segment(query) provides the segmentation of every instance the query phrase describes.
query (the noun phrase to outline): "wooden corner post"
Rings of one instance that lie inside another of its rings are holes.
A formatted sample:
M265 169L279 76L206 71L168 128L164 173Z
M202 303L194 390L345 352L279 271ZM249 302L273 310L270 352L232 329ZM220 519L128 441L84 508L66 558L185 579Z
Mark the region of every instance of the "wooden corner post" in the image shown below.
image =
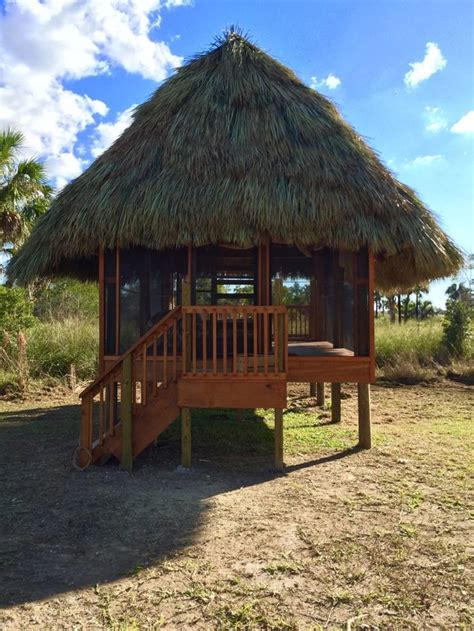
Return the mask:
M358 383L358 415L359 437L359 447L366 449L370 449L372 445L371 428L371 413L370 390L370 384L366 383Z
M124 357L122 365L121 403L122 440L121 468L130 471L132 470L133 462L133 416L132 393L132 355L129 354Z

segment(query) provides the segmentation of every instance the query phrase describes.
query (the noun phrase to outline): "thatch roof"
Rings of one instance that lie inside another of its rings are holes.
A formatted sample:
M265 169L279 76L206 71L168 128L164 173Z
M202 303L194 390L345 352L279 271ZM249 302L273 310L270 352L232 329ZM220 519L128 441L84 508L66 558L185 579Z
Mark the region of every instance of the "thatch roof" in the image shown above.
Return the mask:
M136 109L132 125L86 171L63 189L9 268L10 276L22 283L46 275L65 274L79 275L91 268L100 245L107 247L137 245L158 248L214 243L244 245L255 244L268 237L280 242L354 250L366 245L376 253L376 277L379 288L405 287L455 273L463 261L460 253L411 189L397 181L358 134L344 121L332 103L316 91L306 86L288 69L234 31L224 37L205 54L201 54L176 71L146 102Z

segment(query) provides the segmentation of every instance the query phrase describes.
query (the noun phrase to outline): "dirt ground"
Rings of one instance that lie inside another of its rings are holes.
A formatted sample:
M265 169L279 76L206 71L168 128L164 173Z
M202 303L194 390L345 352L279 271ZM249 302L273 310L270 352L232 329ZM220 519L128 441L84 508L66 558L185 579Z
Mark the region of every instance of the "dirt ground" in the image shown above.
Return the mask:
M329 425L329 411L319 411L307 395L308 385L294 386L286 422L287 468L284 475L272 471L272 425L260 416L233 420L202 414L193 425L193 468L189 473L179 470L179 434L175 429L139 458L132 474L124 473L114 462L79 473L71 465L78 429L77 399L0 402L1 527L0 538L0 629L289 629L472 629L470 555L472 435L473 388L447 382L428 387L372 387L375 448L362 452L351 449L356 430L356 400L353 388L344 388L343 421L339 426ZM232 442L211 439L228 430Z

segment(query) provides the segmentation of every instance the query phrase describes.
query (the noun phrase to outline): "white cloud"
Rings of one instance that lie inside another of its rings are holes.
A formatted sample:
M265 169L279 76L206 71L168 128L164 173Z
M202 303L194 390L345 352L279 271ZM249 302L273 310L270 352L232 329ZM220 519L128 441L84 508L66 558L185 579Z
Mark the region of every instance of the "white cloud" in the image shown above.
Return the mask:
M441 154L434 155L428 155L418 156L412 160L408 161L404 163L403 167L408 169L415 168L423 168L427 167L444 162L444 156Z
M425 123L425 127L426 131L433 133L437 133L447 128L447 121L444 116L441 108L437 107L426 106L424 112Z
M310 87L313 89L322 88L326 87L331 90L335 89L341 85L341 81L338 77L331 73L324 79L318 81L316 76L311 77Z
M181 58L173 54L167 44L152 39L149 33L159 25L160 13L163 9L186 4L185 0L71 0L18 0L6 3L6 11L0 20L0 128L10 126L20 129L25 133L29 151L45 159L50 169L49 174L59 182L77 174L79 161L74 155L78 134L93 125L108 112L108 107L104 102L76 92L65 85L65 81L112 72L115 67L121 67L128 71L156 81L164 79L172 68L181 64Z
M426 45L426 50L424 59L420 62L410 63L411 69L405 74L404 81L407 87L414 88L434 74L442 69L446 66L447 62L443 56L438 44L429 41Z
M135 104L118 114L114 122L101 123L95 128L94 132L95 136L92 143L91 152L92 156L96 157L105 151L123 132L132 122L132 113L137 104Z
M55 173L55 184L57 188L61 188L71 179L80 175L86 163L71 152L64 152L57 155L48 157L45 161L45 166L48 173Z
M468 112L451 127L450 131L457 134L470 134L474 133L474 109Z

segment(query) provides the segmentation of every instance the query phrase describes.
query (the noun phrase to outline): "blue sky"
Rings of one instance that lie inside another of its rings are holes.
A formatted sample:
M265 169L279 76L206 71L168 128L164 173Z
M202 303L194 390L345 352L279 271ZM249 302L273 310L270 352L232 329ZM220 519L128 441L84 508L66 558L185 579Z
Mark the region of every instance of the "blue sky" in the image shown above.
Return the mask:
M342 1L332 0L161 0L83 0L76 4L70 0L0 0L0 125L13 124L27 133L28 149L45 160L52 178L60 185L79 174L94 156L98 155L130 121L128 108L142 101L186 58L207 48L216 35L231 24L237 24L263 49L293 69L304 82L317 88L337 104L343 116L359 131L400 179L415 188L427 205L437 214L446 230L466 251L473 252L474 164L474 78L474 3L454 0L419 1L413 0ZM433 285L430 297L440 306L444 304L445 281Z

